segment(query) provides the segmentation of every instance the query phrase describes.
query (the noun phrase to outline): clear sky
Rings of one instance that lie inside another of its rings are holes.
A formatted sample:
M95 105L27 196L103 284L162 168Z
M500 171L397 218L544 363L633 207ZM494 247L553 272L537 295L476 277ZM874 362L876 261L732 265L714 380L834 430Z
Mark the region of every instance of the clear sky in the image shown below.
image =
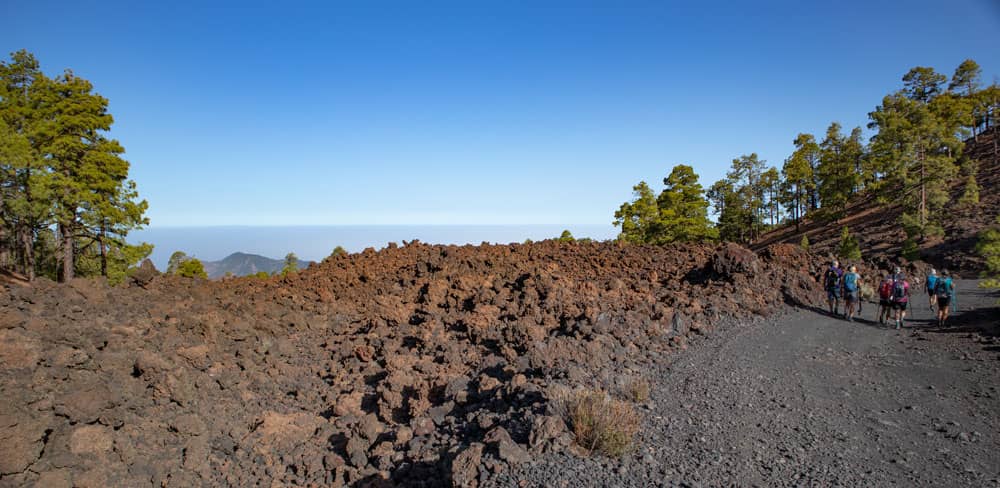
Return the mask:
M640 179L658 188L674 163L693 164L705 187L721 177L733 158L753 151L779 168L799 131L821 134L834 119L848 128L866 123L866 115L915 65L927 65L949 75L964 58L978 60L988 82L1000 74L1000 7L995 0L784 2L638 2L434 1L386 2L193 2L0 0L0 47L7 53L24 47L36 55L49 75L67 68L95 83L98 92L110 99L116 122L112 135L124 143L140 193L149 201L152 226L211 225L409 224L606 224Z

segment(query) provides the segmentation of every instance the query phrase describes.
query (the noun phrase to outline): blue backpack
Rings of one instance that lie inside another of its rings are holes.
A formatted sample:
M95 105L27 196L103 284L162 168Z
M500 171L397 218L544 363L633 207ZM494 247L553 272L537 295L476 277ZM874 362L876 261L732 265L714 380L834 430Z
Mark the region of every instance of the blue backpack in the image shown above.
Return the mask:
M844 286L847 291L852 292L857 292L857 285L858 273L848 273L844 275Z
M935 293L938 298L950 298L952 290L952 282L950 278L944 279L936 279L935 288Z
M928 290L933 291L937 290L936 289L936 282L939 281L938 277L933 275L931 275L927 277L927 286Z

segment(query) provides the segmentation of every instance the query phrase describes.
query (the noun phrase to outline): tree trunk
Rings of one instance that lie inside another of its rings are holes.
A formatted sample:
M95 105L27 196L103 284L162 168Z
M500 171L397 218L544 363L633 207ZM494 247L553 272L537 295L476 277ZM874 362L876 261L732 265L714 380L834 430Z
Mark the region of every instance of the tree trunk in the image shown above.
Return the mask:
M1000 153L998 153L998 138L1000 135L997 130L997 126L994 125L993 130L993 136L992 140L993 144L993 148L994 164L1000 164Z
M101 232L98 239L100 252L101 272L102 276L106 278L108 276L107 271L107 258L105 241L106 233L106 225L102 223Z
M8 240L7 230L5 226L0 225L0 269L7 269L11 268L11 247Z
M29 226L23 225L19 233L20 243L22 250L22 256L23 274L30 282L35 278L35 269L36 265L33 244L33 233Z
M920 165L920 199L919 216L921 228L921 236L923 237L924 232L923 228L926 223L926 195L925 172L925 167L923 155L919 155Z
M62 256L61 255L62 267L60 278L60 282L67 282L73 279L74 275L74 259L73 238L71 229L66 224L60 223L58 227L60 232Z

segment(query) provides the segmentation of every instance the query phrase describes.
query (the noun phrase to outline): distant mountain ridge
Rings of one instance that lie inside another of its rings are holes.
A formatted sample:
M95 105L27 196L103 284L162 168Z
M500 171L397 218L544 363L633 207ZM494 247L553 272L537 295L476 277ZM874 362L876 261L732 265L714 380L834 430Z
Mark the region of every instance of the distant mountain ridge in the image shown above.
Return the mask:
M228 272L236 276L247 276L263 271L269 274L281 271L284 266L284 259L273 259L263 256L248 253L236 252L219 261L203 261L204 268L210 279L216 279L224 277ZM313 261L299 260L299 269L303 269L309 266Z

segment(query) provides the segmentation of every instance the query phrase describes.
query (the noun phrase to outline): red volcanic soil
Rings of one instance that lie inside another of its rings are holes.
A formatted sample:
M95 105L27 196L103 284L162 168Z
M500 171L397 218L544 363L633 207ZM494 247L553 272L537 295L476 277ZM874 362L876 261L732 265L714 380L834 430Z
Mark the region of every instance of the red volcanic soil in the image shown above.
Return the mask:
M723 320L773 314L788 304L810 305L820 295L809 255L792 245L773 246L757 254L737 245L620 246L613 244L568 244L549 241L529 245L433 246L417 243L329 259L293 276L263 280L245 278L214 282L160 276L147 267L122 288L80 278L64 286L41 280L30 286L4 281L0 303L0 486L240 486L437 485L475 484L478 470L502 470L538 453L571 449L572 437L552 403L556 390L581 387L611 390L660 356L685 347L690 337L708 333Z

